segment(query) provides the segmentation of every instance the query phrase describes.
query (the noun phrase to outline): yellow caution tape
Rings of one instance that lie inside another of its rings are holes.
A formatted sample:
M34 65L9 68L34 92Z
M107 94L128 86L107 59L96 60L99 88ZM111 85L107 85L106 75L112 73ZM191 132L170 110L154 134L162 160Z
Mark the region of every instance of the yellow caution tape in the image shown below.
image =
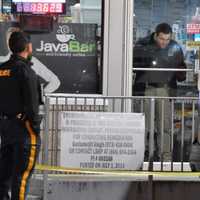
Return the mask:
M134 176L150 176L169 177L200 177L200 172L178 172L162 171L164 172L158 171L139 171L121 170L113 170L107 169L109 170L103 169L89 169L71 168L59 167L55 166L41 165L36 165L35 169L38 170L52 172L61 172L65 174L71 174L78 175L76 174L82 175L80 174L85 174L90 175L88 174L97 175L118 176L129 176L127 177Z

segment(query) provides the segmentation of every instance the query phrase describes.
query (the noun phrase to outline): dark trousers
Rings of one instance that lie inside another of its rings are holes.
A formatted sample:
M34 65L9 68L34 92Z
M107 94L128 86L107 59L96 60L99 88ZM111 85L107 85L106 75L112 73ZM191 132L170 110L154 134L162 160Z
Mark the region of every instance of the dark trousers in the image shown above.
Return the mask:
M16 137L22 137L17 134L22 134L25 138L9 143L1 145L0 152L0 200L7 199L9 189L11 192L11 200L25 200L29 183L29 180L33 171L38 153L39 152L40 144L39 130L33 129L29 121L21 122L17 122L17 120L0 120L0 131L2 138L3 143L3 135L7 133L9 134L11 130L16 133Z

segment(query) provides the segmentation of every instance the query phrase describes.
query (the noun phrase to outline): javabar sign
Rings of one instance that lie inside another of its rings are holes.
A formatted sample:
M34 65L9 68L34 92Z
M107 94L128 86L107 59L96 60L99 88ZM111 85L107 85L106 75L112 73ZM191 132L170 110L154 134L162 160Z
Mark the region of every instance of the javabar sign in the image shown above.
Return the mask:
M93 94L97 93L97 87L98 83L97 76L97 58L96 35L96 31L97 27L96 24L55 24L52 32L43 34L36 34L32 35L33 49L33 55L38 59L52 71L56 74L59 79L61 83L60 87L54 92L65 93L86 93Z
M53 40L48 40L51 38L47 37L49 38L44 37L44 38L41 37L40 43L35 46L35 52L37 55L58 56L95 56L96 54L96 43L95 38L96 26L94 25L78 24L61 24L57 26L56 25L53 35Z

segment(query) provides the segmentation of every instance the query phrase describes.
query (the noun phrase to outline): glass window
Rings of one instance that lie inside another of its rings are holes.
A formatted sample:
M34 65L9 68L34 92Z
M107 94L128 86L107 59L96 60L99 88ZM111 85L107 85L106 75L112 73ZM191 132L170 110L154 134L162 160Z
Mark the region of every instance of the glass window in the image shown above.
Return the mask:
M134 36L133 59L134 74L133 95L142 96L151 96L155 97L154 111L150 103L151 99L147 98L143 101L135 101L134 108L137 112L144 112L146 121L145 127L146 131L146 139L148 142L148 134L154 126L154 141L155 145L154 148L155 152L154 156L156 160L160 159L178 161L182 160L189 161L190 150L192 138L192 127L198 134L198 127L192 125L192 118L195 117L195 124L198 119L198 103L189 98L184 100L177 98L171 100L170 97L189 97L198 96L197 85L197 73L199 69L200 42L200 0L135 0L134 6ZM182 151L181 146L184 142L184 152L180 153ZM151 113L156 114L153 122ZM148 158L148 149L145 154ZM168 98L156 98L164 96ZM149 124L154 123L153 127ZM162 146L162 140L164 145Z
M136 76L134 76L135 80L133 88L133 95L151 95L150 93L146 92L148 88L164 88L162 87L170 88L169 96L197 96L197 91L195 79L195 72L199 65L199 52L200 42L199 44L200 36L200 1L196 0L169 0L165 1L161 0L134 0L134 51L133 68L139 68L134 71ZM187 69L187 72L183 71L173 71L173 69ZM154 94L157 96L162 96L162 94ZM142 68L146 68L143 71Z
M85 93L92 94L101 93L102 53L101 54L102 44L102 30L101 32L102 24L101 20L102 16L102 0L54 0L46 2L41 0L35 1L28 0L23 3L16 0L2 0L2 12L0 16L0 22L1 35L0 62L6 61L11 53L7 47L8 33L14 30L22 30L30 33L31 35L33 46L33 56L32 60L33 64L33 68L40 77L44 87L44 91L47 93L55 92L60 93Z

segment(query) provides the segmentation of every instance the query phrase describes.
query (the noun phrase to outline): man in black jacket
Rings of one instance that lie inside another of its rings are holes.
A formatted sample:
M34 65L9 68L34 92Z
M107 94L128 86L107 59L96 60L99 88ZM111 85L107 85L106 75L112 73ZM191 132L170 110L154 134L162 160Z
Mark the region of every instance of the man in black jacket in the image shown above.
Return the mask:
M172 29L169 24L165 23L161 23L156 27L155 32L145 38L141 39L135 44L134 51L133 68L176 68L181 69L186 68L184 61L184 56L181 48L176 41L172 40ZM186 73L183 71L172 71L135 71L136 75L135 82L133 88L133 95L140 96L160 96L164 97L175 96L176 91L177 87L177 81L184 81L186 78ZM170 125L171 119L170 106L169 101L165 101L164 107L165 112L164 121L164 132L167 134L163 137L168 139L164 141L167 142L163 145L168 147L163 150L169 152L169 142L166 144L169 139L170 131ZM157 101L155 109L156 117L156 121L155 128L158 135L160 136L161 128L161 122L162 116L161 107L162 109L161 101ZM147 101L145 105L146 125L146 132L150 131L150 123L149 125L150 117L150 105ZM157 153L160 153L160 139L156 141L159 145Z
M22 32L13 32L9 40L9 47L13 54L11 56L9 60L0 66L0 90L1 94L0 103L0 137L1 141L0 150L0 200L9 200L8 191L11 190L11 200L24 200L27 192L28 184L31 174L35 165L36 157L37 157L40 145L40 135L39 137L40 123L41 119L38 113L40 97L38 78L34 71L31 68L30 58L32 53L32 45L30 41L30 36Z
M182 50L180 46L176 41L172 40L172 31L171 26L165 23L161 23L156 27L155 32L145 38L141 39L136 43L134 47L133 64L134 68L180 68L182 69L186 67ZM178 72L172 71L136 71L136 77L135 84L133 90L134 95L143 94L138 92L144 92L145 88L149 86L156 87L161 87L167 85L168 88L175 89L177 88L177 81L184 81L186 77L185 72L177 71ZM141 86L143 87L143 91L142 90Z

